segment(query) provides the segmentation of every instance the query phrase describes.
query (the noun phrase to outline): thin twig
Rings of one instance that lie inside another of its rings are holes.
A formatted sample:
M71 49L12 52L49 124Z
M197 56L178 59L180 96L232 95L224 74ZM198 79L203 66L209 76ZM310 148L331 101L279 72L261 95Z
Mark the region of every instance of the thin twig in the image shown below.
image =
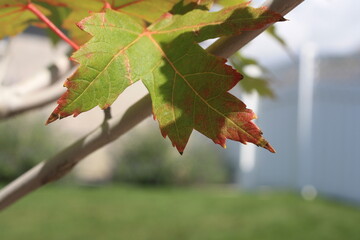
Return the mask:
M98 149L116 139L134 127L151 114L151 100L149 94L129 108L122 118L114 118L109 121L109 126L108 131L104 132L101 125L93 132L78 141L52 158L39 164L29 171L18 178L0 191L0 210L5 208L27 194L35 190L45 184L60 178L70 171L81 159L94 152ZM209 48L220 56L229 56L237 51L246 44L250 40L248 36L242 39L243 33L239 36L228 38L221 44L217 43L215 46ZM283 13L287 13L302 2L304 0L274 0L270 6L273 11ZM228 40L233 43L239 41L240 44L227 45ZM253 39L262 31L256 31L256 34L251 34Z

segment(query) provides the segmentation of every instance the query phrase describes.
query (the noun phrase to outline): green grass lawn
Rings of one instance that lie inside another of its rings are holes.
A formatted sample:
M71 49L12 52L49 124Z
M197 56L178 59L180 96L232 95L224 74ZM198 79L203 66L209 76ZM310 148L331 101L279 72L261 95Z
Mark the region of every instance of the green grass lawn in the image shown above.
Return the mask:
M243 193L230 189L219 189L138 188L126 186L112 186L101 188L81 188L58 186L49 186L32 194L4 211L0 213L0 240L7 240L83 240L87 239L92 240L141 240L145 239L164 240L230 240L234 239L265 240L269 239L284 240L298 239L303 240L331 240L360 240L360 209L321 199L310 202L306 202L296 195L288 193L267 193L255 194Z

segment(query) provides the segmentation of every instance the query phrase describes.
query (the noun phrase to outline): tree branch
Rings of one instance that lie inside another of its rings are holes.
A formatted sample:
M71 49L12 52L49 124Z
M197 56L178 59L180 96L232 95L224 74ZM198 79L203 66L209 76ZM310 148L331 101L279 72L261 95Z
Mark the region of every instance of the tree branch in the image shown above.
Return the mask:
M128 109L128 110L121 119L110 119L107 128L104 132L104 124L100 126L94 131L78 141L55 156L47 161L39 164L29 171L18 178L0 191L0 209L3 209L27 194L35 190L43 185L60 178L70 171L80 160L110 142L116 139L131 129L151 114L151 100L149 94ZM211 52L223 57L227 57L239 50L243 46L262 32L265 28L260 31L255 31L251 34L242 34L235 37L223 38L217 41L214 46L209 47ZM267 3L270 8L274 11L279 12L284 14L290 11L304 0L275 0Z
M6 119L27 111L28 111L44 106L57 100L64 92L62 86L64 81L58 81L57 83L50 86L42 90L29 94L22 96L18 96L15 94L9 93L5 91L1 92L0 90L1 97L0 102L0 120Z
M268 26L261 29L253 31L246 31L237 36L225 37L219 39L214 43L207 49L212 54L226 58L230 57L233 54L255 38L269 27ZM279 13L284 16L293 9L305 0L288 0L290 1L282 0L268 0L264 5L273 11Z
M71 67L67 55L57 57L56 61L47 68L41 71L32 77L13 86L5 87L0 87L0 120L16 115L20 113L40 107L52 102L59 98L64 92L63 88L61 87L65 78L75 71L75 67Z
M53 181L57 180L66 174L81 160L90 154L121 136L146 118L151 114L151 102L150 97L148 94L128 109L122 118L111 120L104 123L109 126L102 125L64 150L53 157L46 161L42 162L24 174L0 191L0 210L3 209L28 193L33 191L41 186Z

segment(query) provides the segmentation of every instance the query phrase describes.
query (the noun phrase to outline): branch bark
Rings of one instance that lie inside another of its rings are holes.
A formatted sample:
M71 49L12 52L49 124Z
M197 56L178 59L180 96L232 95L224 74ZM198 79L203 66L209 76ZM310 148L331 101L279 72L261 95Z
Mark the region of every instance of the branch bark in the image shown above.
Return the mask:
M62 87L63 81L58 82L44 89L31 94L29 94L22 96L18 96L14 94L9 94L5 91L1 93L1 97L4 97L4 99L0 99L0 120L6 119L24 112L44 106L57 100L64 92Z
M32 77L13 86L5 87L0 87L0 120L8 118L21 113L27 111L46 105L56 100L62 95L64 91L62 87L63 79L70 75L75 71L75 67L71 67L67 55L59 56L56 61L47 68L41 71Z
M39 164L24 174L0 191L0 210L5 208L27 194L35 190L43 185L56 180L60 178L70 171L77 163L88 155L110 142L116 139L134 127L151 114L151 100L149 94L128 109L122 118L112 119L105 122L91 133L76 142L49 160ZM247 32L238 36L225 38L220 39L209 48L209 51L223 57L227 57L234 53L262 32L265 28L259 31ZM298 5L304 0L273 0L266 3L272 10L284 14L286 14Z
M218 56L222 57L227 58L229 57L248 43L255 38L269 27L269 26L258 30L252 31L246 31L237 36L225 37L219 39L210 46L207 50L211 53ZM284 16L305 0L288 0L290 1L282 0L269 0L265 2L264 6L275 12L279 13Z
M151 114L151 102L150 97L148 94L128 109L121 119L113 119L106 121L96 129L70 146L46 161L42 162L27 172L11 183L0 192L0 210L3 209L23 196L48 183L59 179L69 172L78 162L90 154L121 136L145 119Z

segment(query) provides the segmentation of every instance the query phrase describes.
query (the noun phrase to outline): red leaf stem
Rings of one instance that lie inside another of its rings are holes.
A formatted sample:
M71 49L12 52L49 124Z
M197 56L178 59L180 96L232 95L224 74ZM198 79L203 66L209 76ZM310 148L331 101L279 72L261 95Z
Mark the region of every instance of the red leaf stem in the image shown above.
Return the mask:
M103 6L104 11L106 9L112 9L112 7L110 3L109 3L105 0L104 3L104 8Z
M76 50L80 49L79 48L79 46L65 35L62 31L51 22L42 12L37 9L35 5L31 3L30 3L26 5L26 9L32 12L41 20L56 34L62 39L66 42L72 47Z

